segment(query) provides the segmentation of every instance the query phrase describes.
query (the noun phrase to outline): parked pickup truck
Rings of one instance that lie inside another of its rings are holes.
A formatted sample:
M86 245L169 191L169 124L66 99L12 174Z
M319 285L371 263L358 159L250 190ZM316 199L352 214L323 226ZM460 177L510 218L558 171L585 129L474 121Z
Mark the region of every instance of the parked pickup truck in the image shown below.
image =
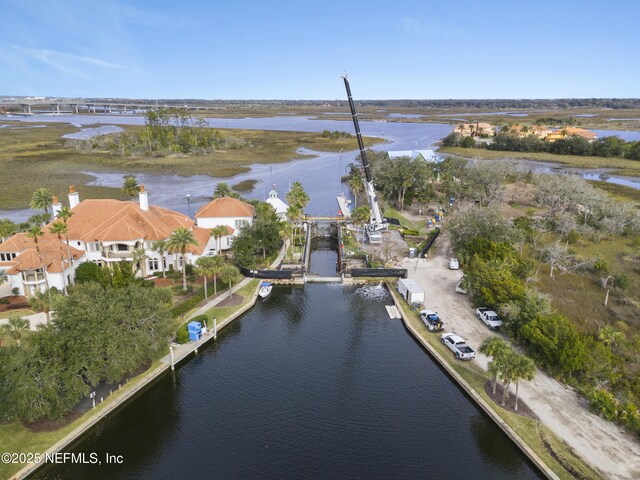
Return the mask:
M477 308L476 313L477 318L484 322L488 326L492 329L497 330L502 326L502 322L497 313L487 308Z
M467 345L463 338L453 333L444 333L441 337L442 343L448 347L455 355L457 359L464 360L469 360L475 358L475 351L471 347Z
M419 314L420 318L427 327L430 332L439 332L444 330L443 322L438 316L436 312L428 310L421 310Z

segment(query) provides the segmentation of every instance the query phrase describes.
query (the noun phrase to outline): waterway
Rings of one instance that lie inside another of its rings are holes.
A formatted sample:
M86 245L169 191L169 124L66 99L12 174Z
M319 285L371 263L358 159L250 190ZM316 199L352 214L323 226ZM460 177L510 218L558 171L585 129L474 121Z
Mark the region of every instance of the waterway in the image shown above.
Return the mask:
M345 287L337 285L307 285L303 288L275 286L272 295L225 329L215 343L175 372L166 376L97 427L73 447L71 452L96 453L103 465L69 464L50 466L33 477L42 480L83 479L172 479L191 478L242 479L321 479L344 478L388 479L417 478L536 479L541 477L502 432L477 409L410 336L400 321L389 319L383 306L391 302L383 287ZM123 464L105 464L105 454L123 455Z
M334 197L343 191L350 197L350 191L342 185L340 179L346 173L349 164L356 161L357 149L340 153L321 152L300 148L298 157L289 162L270 164L253 164L249 171L230 178L218 178L202 175L183 177L176 175L162 175L147 173L137 175L138 182L145 185L151 203L187 214L193 215L199 207L209 201L218 182L223 181L232 185L250 179L258 181L254 190L242 193L245 198L265 200L274 183L283 198L292 182L301 181L311 200L305 211L312 215L336 215L338 207ZM361 121L360 126L364 135L384 138L386 142L373 146L374 150L402 150L429 149L452 130L449 124L371 121ZM291 115L278 117L221 119L212 118L206 119L212 128L226 128L320 132L324 130L353 131L351 120L329 120ZM144 124L144 118L139 116L95 115L54 115L12 118L26 123L65 122L81 128L87 125L101 125ZM120 188L126 172L85 172L96 178L89 184ZM606 172L606 181L640 189L638 179L611 174L605 171L575 169L574 172L588 178ZM0 210L0 217L6 217L16 221L24 221L36 212L30 209L10 210ZM597 131L600 136L606 135L618 135L628 140L640 140L640 131ZM540 171L556 172L561 170L547 164ZM301 159L308 155L314 155L312 159ZM79 133L86 134L86 128Z

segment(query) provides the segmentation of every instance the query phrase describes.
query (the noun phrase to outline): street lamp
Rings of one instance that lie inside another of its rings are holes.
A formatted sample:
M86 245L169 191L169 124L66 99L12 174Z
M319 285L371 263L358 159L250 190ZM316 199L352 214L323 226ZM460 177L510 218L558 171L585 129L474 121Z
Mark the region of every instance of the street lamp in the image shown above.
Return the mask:
M186 196L187 197L188 209L188 211L187 216L190 217L190 195L188 192Z

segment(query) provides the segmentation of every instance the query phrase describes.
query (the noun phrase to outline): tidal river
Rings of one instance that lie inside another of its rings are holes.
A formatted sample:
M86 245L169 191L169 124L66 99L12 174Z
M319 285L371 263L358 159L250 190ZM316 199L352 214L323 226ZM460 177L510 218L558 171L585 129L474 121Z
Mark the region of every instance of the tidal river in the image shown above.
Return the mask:
M74 445L72 452L96 453L101 460L107 454L122 455L123 464L60 465L37 472L36 479L266 479L437 479L450 478L497 479L537 479L542 477L497 427L477 409L410 336L399 320L389 320L383 305L391 303L384 287L344 287L336 285L308 285L298 288L276 287L271 296L230 325L212 345L172 374L168 374Z
M291 182L301 181L311 199L306 212L312 215L335 215L337 211L336 195L341 192L349 193L340 181L350 163L354 162L358 152L354 150L341 153L316 152L300 148L300 154L313 154L315 158L272 164L254 164L250 171L230 178L213 178L206 175L198 175L183 177L177 175L137 174L138 182L144 184L149 194L151 203L192 215L202 205L211 199L214 188L219 181L225 181L232 185L241 181L251 179L258 181L254 191L242 194L247 198L264 199L274 183L283 198ZM384 138L387 142L375 145L374 150L399 150L434 149L433 145L450 132L452 127L446 124L361 121L360 125L364 135ZM324 130L336 130L353 133L353 125L347 115L343 121L333 120L324 120L295 116L281 116L264 118L208 119L209 126L216 128L228 128L320 132ZM21 117L21 121L38 123L53 122L66 122L80 127L96 124L110 125L127 124L144 124L144 118L139 116L113 116L62 115L48 116ZM124 172L86 172L97 177L91 184L120 188ZM37 212L30 210L0 210L0 218L7 217L17 221L22 221ZM609 175L603 179L640 189L639 179ZM558 165L541 164L536 166L532 163L531 168L536 171L555 172L560 169ZM640 140L640 132L605 131L608 135L620 134L631 140ZM606 172L574 169L573 171L587 177L593 176L597 178Z

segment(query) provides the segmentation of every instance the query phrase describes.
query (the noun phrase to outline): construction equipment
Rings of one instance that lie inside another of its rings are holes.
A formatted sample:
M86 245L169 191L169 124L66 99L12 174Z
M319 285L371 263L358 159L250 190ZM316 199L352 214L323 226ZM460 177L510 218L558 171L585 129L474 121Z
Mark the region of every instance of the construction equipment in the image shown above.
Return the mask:
M387 229L388 225L382 217L378 203L370 168L361 134L360 129L347 75L342 76L346 90L355 130L366 180L365 183L365 190L368 198L371 211L371 218L367 229L370 241L374 244L379 237L381 242L381 235L374 233Z

